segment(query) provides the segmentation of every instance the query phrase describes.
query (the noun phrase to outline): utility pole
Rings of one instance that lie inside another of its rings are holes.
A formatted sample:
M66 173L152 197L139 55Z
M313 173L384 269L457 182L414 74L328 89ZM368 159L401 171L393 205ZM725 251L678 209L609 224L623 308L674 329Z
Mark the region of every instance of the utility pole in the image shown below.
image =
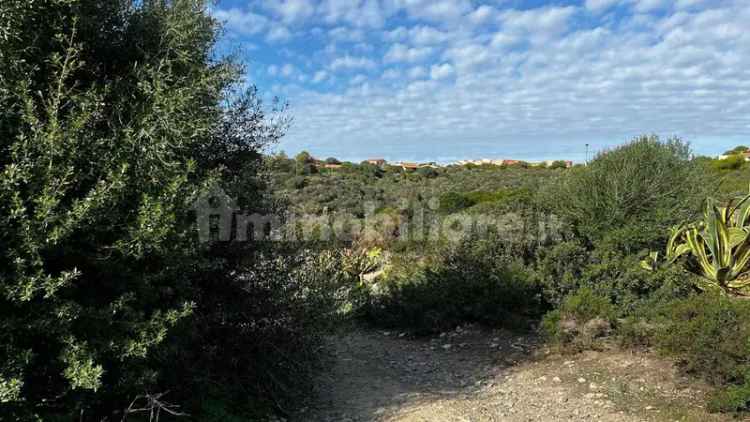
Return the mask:
M585 144L586 150L586 157L585 162L587 166L589 162L589 144L587 143Z

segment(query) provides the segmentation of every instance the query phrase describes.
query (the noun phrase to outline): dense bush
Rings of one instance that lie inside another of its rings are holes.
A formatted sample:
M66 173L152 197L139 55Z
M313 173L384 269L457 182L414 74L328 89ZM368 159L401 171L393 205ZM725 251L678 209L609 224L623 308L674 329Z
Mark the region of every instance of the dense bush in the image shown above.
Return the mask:
M522 327L528 318L538 314L541 308L540 294L536 285L530 281L521 262L509 255L500 242L488 240L467 239L459 244L447 247L438 257L433 259L420 270L409 269L402 278L397 272L388 280L381 282L381 292L372 296L367 315L370 322L380 326L397 327L422 333L438 332L466 322L476 322L513 328Z
M736 154L738 155L731 155L724 159L715 160L711 163L714 169L721 171L736 170L742 168L746 164L745 157L742 155Z
M676 356L685 371L699 376L722 388L710 400L710 407L717 411L746 411L750 409L750 301L733 299L711 294L703 294L674 302L660 309L659 316L656 320L660 327L656 334L655 342L664 353Z
M692 276L676 267L653 272L646 271L640 267L638 257L634 255L627 255L603 245L590 251L579 242L574 240L569 240L539 250L533 273L534 277L542 286L546 301L555 306L560 305L567 296L581 288L591 289L598 294L606 297L617 306L619 316L624 317L636 312L641 305L657 297L667 300L684 296L693 290Z
M607 297L597 293L592 289L587 287L583 287L565 298L558 308L546 314L542 321L541 328L545 335L556 345L567 351L578 351L594 347L595 340L608 334L617 315L617 309Z
M222 245L214 255L215 260L238 259L243 263L225 265L236 269L232 275L222 271L206 273L195 293L197 305L192 318L172 332L168 348L159 354L163 374L161 384L171 387L170 400L192 406L186 410L204 420L220 422L234 416L239 420L258 419L269 413L286 414L294 408L288 402L304 403L309 394L314 373L327 365L326 355L321 354L322 337L340 317L341 307L348 299L348 291L356 285L356 276L344 271L345 263L338 254L305 252L286 254L271 250L260 253L252 253L239 245ZM211 419L210 414L222 415Z
M637 252L642 249L662 244L668 228L697 214L701 209L701 204L710 188L703 166L691 159L691 151L687 144L677 139L662 142L656 137L641 137L630 143L600 154L588 166L575 168L563 175L559 183L554 183L548 192L549 204L555 212L572 224L576 232L589 242L606 241L627 252Z

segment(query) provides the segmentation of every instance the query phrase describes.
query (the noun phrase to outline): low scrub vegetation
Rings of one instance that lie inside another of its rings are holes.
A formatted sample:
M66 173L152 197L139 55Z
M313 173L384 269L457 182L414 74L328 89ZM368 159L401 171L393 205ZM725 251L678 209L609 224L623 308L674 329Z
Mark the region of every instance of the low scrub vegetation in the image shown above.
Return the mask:
M474 322L519 329L533 317L539 315L541 308L541 291L524 270L522 261L507 252L500 243L485 239L467 239L456 245L451 245L438 252L416 270L412 269L399 274L399 268L392 269L396 274L379 283L378 290L371 295L365 314L370 322L380 326L414 331L421 334L441 332L467 322Z

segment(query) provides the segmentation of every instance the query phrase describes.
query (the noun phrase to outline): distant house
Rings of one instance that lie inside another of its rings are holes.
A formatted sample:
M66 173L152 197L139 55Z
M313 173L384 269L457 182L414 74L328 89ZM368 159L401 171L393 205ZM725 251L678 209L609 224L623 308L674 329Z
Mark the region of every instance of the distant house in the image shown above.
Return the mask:
M415 170L419 168L421 166L417 163L409 162L400 162L402 163L398 163L395 165L402 167L403 170Z
M386 160L381 158L375 158L371 159L367 159L366 162L380 167L384 166L386 164Z
M735 156L738 155L744 158L746 162L747 161L750 161L750 150L742 152L741 152L737 154L725 155L718 156L719 160L725 160Z
M333 169L331 170L341 169L343 166L340 164L325 164L323 167L326 169Z
M503 165L509 166L512 165L519 164L520 162L520 160L503 160Z

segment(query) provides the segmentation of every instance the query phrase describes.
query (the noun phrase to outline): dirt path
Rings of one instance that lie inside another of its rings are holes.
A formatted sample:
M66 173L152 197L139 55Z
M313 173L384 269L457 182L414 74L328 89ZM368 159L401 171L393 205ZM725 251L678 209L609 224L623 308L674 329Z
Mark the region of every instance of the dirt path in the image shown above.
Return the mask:
M694 381L683 380L670 364L646 355L608 352L592 352L574 356L557 356L544 349L534 336L518 337L502 331L489 331L467 327L427 340L410 339L403 334L389 332L352 330L330 341L336 363L332 371L320 379L316 402L293 417L294 421L344 422L367 421L469 421L473 422L496 421L716 421L729 419L706 413L702 408L704 394Z

